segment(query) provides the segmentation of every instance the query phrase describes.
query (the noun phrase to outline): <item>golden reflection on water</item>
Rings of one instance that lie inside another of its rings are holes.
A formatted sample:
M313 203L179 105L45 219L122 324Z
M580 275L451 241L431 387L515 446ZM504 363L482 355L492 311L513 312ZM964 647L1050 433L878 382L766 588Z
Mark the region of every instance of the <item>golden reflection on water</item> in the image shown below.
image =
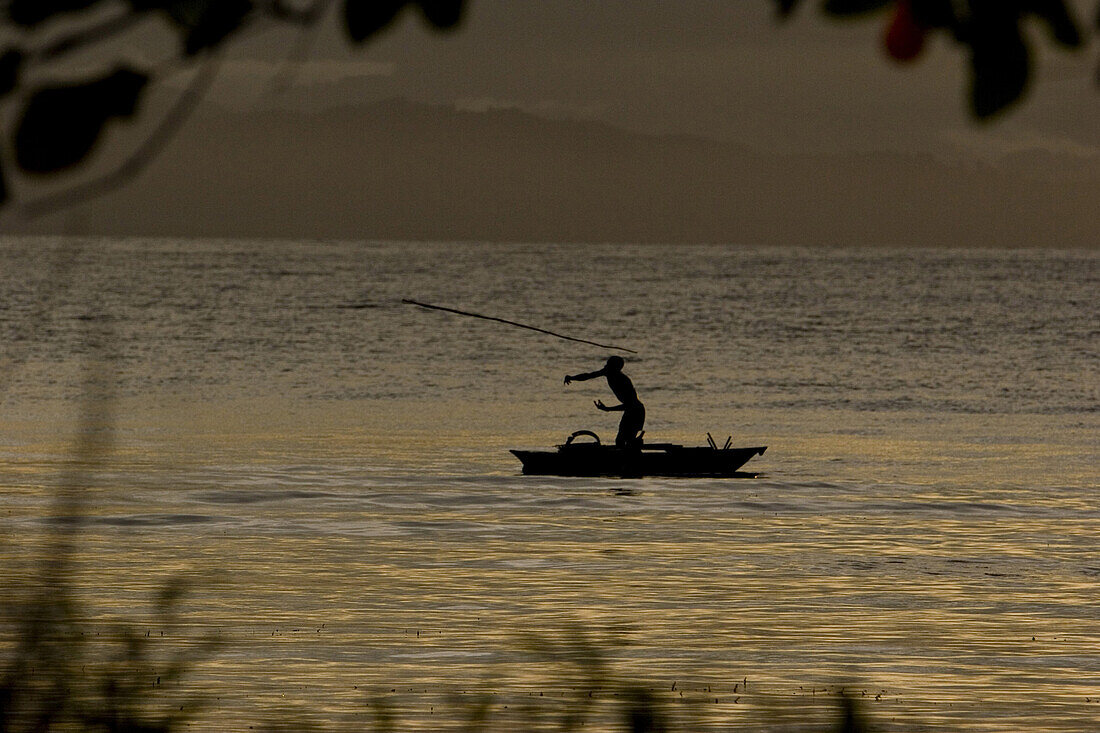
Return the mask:
M999 442L981 442L967 417L931 428L909 425L886 434L852 435L792 426L815 415L752 415L775 428L759 481L576 480L520 477L505 449L548 442L544 434L486 427L502 417L491 410L463 431L429 410L408 409L402 431L382 430L393 418L343 406L326 414L326 432L312 435L300 426L320 423L305 410L284 417L254 405L250 416L228 409L217 419L121 425L114 458L86 487L81 543L72 574L89 632L109 638L128 624L170 645L194 643L213 632L222 650L182 683L214 698L195 726L212 730L278 719L363 725L390 714L406 729L437 730L491 700L495 728L504 730L574 709L597 730L615 722L627 683L649 689L666 714L692 729L795 727L831 720L841 687L856 695L878 729L1087 730L1100 723L1100 616L1095 605L1100 515L1087 490L1087 451L1069 432L1048 450L1024 440L1035 427L1033 417L998 427ZM51 490L65 452L65 441L24 433L4 462L3 564L13 587L32 586L49 524ZM171 634L147 608L159 588L180 576L193 582Z

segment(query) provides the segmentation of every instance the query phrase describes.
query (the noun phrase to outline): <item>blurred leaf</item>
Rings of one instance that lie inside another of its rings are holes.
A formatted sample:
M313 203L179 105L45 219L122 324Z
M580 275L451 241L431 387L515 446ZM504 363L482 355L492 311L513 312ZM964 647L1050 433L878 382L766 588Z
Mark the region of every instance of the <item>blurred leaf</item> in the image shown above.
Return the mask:
M801 2L801 0L777 0L778 10L780 17L785 17L791 14Z
M392 23L398 12L407 4L407 0L345 0L344 7L346 29L353 42L360 43Z
M973 14L967 38L972 50L972 61L971 99L973 111L977 117L984 119L1002 110L1018 100L1023 93L1029 80L1030 64L1029 53L1019 28L1016 12L1009 6L985 5L982 12Z
M90 153L108 120L113 117L125 117L134 113L139 96L148 82L148 76L129 69L120 69L92 82L41 89L33 94L18 124L15 136L16 163L25 171L37 173L55 172L78 163Z
M898 0L892 19L887 28L884 40L888 53L895 59L899 61L910 61L916 58L923 48L927 30L917 19L914 14L911 0Z
M0 56L0 98L4 97L14 89L18 81L19 73L23 60L23 54L17 50L9 49Z
M892 0L825 0L823 7L826 12L833 15L849 15L865 13L880 10L892 2Z
M424 15L432 25L440 29L449 29L457 26L462 19L465 4L463 0L420 0L419 4Z
M100 2L100 0L11 0L8 9L8 15L13 22L19 25L28 26L35 25L57 14L85 9Z
M380 0L373 2L369 0L345 0L344 9L346 29L353 42L360 43L381 30L392 24L398 14L405 6L410 4L409 0ZM438 29L450 29L456 27L463 18L465 4L464 0L418 0L417 4L424 16L432 26Z
M1060 0L1029 0L1024 3L1024 11L1037 15L1046 20L1055 39L1060 43L1069 47L1078 47L1082 44L1082 40L1078 25L1065 4Z
M131 7L138 11L159 10L166 13L176 25L185 31L184 45L186 55L193 55L205 49L217 46L230 35L239 28L252 9L252 0L130 0Z
M955 10L955 3L951 0L912 0L910 4L915 21L920 25L926 28L954 28L958 22Z

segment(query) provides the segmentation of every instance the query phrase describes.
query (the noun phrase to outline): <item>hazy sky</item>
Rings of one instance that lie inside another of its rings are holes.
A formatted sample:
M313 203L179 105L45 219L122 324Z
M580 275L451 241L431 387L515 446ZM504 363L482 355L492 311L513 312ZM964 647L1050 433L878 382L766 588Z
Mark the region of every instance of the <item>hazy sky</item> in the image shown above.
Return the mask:
M429 33L414 11L408 9L394 26L364 47L348 50L335 22L326 24L314 44L311 59L298 70L296 86L277 101L283 105L347 104L390 96L475 108L507 104L543 114L596 119L647 132L685 132L769 148L809 150L856 149L933 149L948 153L960 145L985 153L1039 146L1092 155L1100 154L1100 90L1093 84L1097 44L1073 54L1050 48L1045 29L1035 22L1029 30L1039 61L1032 91L1022 107L992 124L976 126L966 114L966 55L941 33L916 63L902 66L887 59L880 49L883 15L843 23L824 17L810 1L789 23L777 23L772 0L687 0L543 1L472 0L465 26L454 34ZM238 52L255 60L229 64L217 98L244 107L273 102L266 90L284 40L273 36L259 39ZM1091 20L1091 0L1076 0L1080 19Z
M824 16L811 1L786 23L778 22L772 0L539 0L471 0L465 22L456 32L434 33L413 8L362 47L346 41L337 7L311 37L293 29L277 29L234 42L208 100L158 161L122 191L32 227L36 231L189 235L545 239L637 241L874 242L892 239L912 243L1095 246L1095 191L1100 179L1100 90L1095 83L1098 45L1089 33L1087 48L1073 53L1052 48L1043 25L1028 27L1036 62L1032 89L1022 104L990 122L977 124L967 113L967 55L940 33L916 62L902 66L888 59L881 48L884 14L844 23ZM161 82L138 122L117 124L99 153L100 160L122 157L184 80ZM452 110L433 121L415 107L370 107L393 97ZM126 52L148 60L166 45L148 36ZM709 153L676 135L713 139L721 148ZM656 137L602 136L600 124ZM1081 20L1092 22L1092 0L1074 0ZM534 118L493 114L503 108L529 112ZM287 66L297 47L305 61ZM437 150L440 135L454 138Z

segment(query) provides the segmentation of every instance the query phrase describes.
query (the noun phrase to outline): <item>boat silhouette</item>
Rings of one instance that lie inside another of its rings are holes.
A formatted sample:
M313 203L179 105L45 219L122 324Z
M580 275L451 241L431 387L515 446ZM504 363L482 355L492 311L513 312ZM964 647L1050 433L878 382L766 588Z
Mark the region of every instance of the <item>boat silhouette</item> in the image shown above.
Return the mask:
M518 450L509 451L522 462L522 474L585 477L613 477L630 478L653 477L694 477L755 478L758 474L738 471L753 457L764 453L767 447L731 447L732 437L720 449L708 432L708 445L695 447L669 443L645 443L640 441L634 445L622 447L603 444L596 433L586 430L578 430L570 435L564 444L558 445L554 451ZM591 437L592 441L577 441L580 436Z

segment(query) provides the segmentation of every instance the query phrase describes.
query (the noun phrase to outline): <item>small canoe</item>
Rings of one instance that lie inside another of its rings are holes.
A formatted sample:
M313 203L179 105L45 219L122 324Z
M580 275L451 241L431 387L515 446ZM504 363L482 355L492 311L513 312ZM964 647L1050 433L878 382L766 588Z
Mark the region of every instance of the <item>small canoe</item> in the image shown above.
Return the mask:
M731 447L728 439L725 447L719 448L708 435L709 446L694 447L665 443L642 444L636 447L619 447L601 444L598 437L590 431L577 431L554 451L510 450L521 461L523 474L586 477L616 477L629 478L652 477L698 477L755 478L757 474L738 471L750 459L765 452L767 446L743 448ZM596 440L579 442L574 439L582 435L589 436Z

